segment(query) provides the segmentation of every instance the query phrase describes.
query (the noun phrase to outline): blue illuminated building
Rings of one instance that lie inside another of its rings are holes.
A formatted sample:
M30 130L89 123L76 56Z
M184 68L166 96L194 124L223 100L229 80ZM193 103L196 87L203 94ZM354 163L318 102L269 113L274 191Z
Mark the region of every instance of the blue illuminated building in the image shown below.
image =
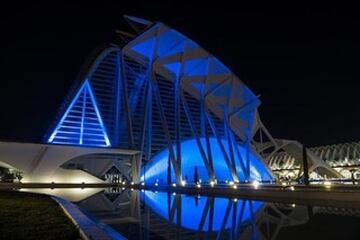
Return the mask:
M272 175L253 146L252 142L259 125L257 108L261 102L248 87L220 61L196 43L177 31L160 22L154 23L133 17L125 17L134 28L137 34L130 34L119 31L119 36L124 40L124 44L107 46L95 53L91 59L64 103L55 122L46 138L47 143L93 147L106 147L137 150L141 153L140 160L134 167L138 173L136 181L151 183L157 181L162 184L179 183L186 179L189 183L193 181L195 169L202 181L232 181L236 182L258 180L272 180Z
M48 141L52 143L63 144L70 144L92 146L100 146L107 147L111 145L104 125L92 90L88 81L86 80L72 101L50 137Z

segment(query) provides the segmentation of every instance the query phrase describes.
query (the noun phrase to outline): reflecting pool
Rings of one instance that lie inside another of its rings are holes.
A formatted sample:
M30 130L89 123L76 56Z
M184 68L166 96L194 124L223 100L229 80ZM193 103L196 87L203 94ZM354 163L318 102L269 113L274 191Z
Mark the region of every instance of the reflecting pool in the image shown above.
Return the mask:
M99 189L93 188L77 189L22 189L22 191L30 191L55 195L76 203L88 216L110 227L128 239L271 239L358 239L357 231L360 227L360 209L352 208L340 208L317 206L304 206L291 203L283 203L265 202L243 199L181 194L172 192L142 191L120 188Z

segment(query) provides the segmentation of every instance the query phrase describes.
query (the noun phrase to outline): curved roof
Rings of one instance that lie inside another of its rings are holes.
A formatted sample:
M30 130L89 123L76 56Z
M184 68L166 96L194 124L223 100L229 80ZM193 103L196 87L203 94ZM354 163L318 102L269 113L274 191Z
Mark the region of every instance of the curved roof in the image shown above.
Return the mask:
M260 103L259 99L255 95L237 76L218 59L189 38L168 26L160 22L150 24L150 22L146 20L146 30L131 41L123 48L123 54L128 56L150 66L149 70L164 77L171 82L179 78L182 89L189 93L194 97L198 99L204 97L208 108L222 120L225 114L229 119L230 126L235 133L242 139L246 139L247 134L251 134L256 114L256 110ZM127 20L140 21L141 19L136 18Z

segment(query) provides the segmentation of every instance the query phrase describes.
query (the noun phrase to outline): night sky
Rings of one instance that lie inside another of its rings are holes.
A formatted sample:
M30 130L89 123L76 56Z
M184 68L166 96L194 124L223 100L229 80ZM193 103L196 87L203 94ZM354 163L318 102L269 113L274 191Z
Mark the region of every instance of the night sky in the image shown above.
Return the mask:
M120 1L92 3L88 1L81 4L67 3L59 1L49 1L45 3L14 4L1 7L0 22L1 31L0 44L1 49L0 56L0 139L39 142L52 122L55 115L88 55L93 49L102 44L117 41L115 29L131 30L121 15L132 15L155 21L161 21L185 34L217 57L227 66L261 98L260 112L262 120L274 137L299 140L309 146L314 146L360 140L359 124L360 120L359 93L360 89L360 19L348 10L341 10L334 8L248 9L244 9L237 6L204 5L165 3L152 3L148 0L128 7L125 1Z

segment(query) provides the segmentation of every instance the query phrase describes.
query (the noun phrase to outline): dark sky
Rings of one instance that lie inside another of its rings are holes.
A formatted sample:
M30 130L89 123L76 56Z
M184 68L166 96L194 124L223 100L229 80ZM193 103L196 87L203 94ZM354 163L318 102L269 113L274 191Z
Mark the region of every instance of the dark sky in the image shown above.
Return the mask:
M263 121L274 137L296 139L308 145L320 145L360 140L359 124L360 120L359 93L360 89L360 36L359 32L360 20L351 10L332 8L246 9L236 6L207 5L198 6L188 3L176 4L171 1L165 4L146 1L126 6L126 1L70 3L59 1L49 1L45 3L17 3L1 7L0 24L1 30L0 51L0 138L23 141L41 141L81 66L92 50L99 45L116 40L115 29L129 29L122 17L123 13L151 20L164 22L188 36L216 56L235 73L257 94L261 94L260 114Z

